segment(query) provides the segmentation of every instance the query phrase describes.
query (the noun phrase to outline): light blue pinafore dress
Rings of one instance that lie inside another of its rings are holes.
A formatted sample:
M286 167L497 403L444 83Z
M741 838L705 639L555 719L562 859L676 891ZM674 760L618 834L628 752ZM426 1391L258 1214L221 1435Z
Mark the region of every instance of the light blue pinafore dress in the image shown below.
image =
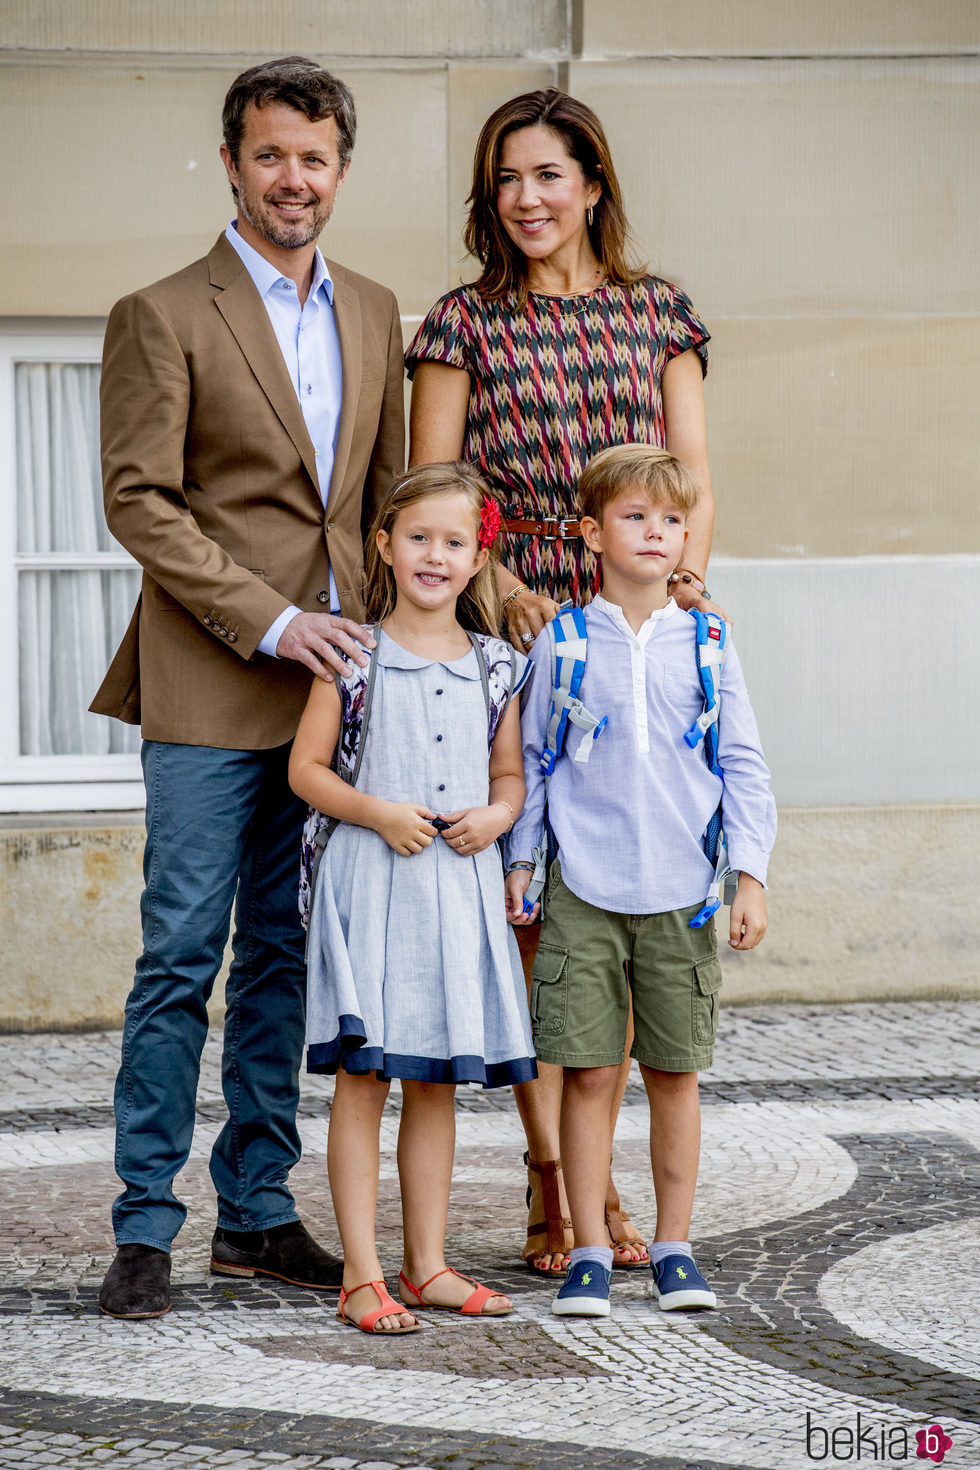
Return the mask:
M506 921L501 857L496 845L474 856L461 855L440 836L418 854L402 858L373 830L341 822L326 845L317 878L310 919L306 1065L313 1072L377 1073L380 1077L502 1086L536 1076L523 974L516 939ZM374 654L378 668L357 787L382 798L425 805L436 814L488 803L488 714L475 648L452 662L429 661L403 648L380 630ZM529 662L519 654L512 698L528 675ZM511 666L506 644L485 638L491 654L497 645L509 679ZM490 684L498 713L508 698Z

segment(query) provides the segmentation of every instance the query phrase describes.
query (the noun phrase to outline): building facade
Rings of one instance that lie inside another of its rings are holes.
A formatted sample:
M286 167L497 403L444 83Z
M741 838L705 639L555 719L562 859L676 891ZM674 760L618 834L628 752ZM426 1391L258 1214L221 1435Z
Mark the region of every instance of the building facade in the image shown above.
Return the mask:
M487 112L515 92L554 83L589 101L605 121L638 245L653 269L685 287L713 333L706 397L718 516L710 588L732 615L773 774L782 825L771 871L771 933L758 953L725 958L728 998L823 1000L980 993L980 930L971 863L980 846L978 691L980 304L977 273L980 9L968 0L836 0L816 9L785 0L689 0L360 0L173 0L13 0L0 14L0 115L7 140L0 276L0 595L5 625L0 722L0 1029L116 1023L138 945L142 795L137 733L85 712L134 602L139 575L102 523L97 440L98 365L103 319L115 298L202 255L233 213L218 153L220 101L236 72L262 58L300 52L320 59L353 87L360 129L351 173L324 241L326 252L393 287L408 339L434 299L472 272L460 242L473 145Z

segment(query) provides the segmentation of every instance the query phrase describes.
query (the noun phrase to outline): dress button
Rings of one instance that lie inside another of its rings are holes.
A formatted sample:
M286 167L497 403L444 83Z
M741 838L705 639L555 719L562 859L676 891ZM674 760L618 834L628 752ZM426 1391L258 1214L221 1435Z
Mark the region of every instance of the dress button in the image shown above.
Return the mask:
M322 604L329 604L330 596L329 590L321 590L316 593L317 601Z
M444 691L440 688L435 690L435 694L438 695L442 695Z
M441 792L445 790L446 789L444 784L440 784L437 789Z
M228 641L233 642L237 641L237 632L231 631L228 635Z
M443 738L444 737L440 734L439 734L435 737L437 742L441 742Z
M205 616L203 620L204 626L208 627L212 627L212 620L209 616Z

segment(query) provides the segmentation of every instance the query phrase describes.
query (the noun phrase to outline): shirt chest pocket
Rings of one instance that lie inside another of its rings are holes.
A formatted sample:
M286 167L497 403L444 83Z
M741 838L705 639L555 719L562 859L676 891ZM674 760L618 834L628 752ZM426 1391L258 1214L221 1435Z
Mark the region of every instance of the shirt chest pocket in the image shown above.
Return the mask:
M685 731L698 717L704 709L704 696L700 685L696 665L692 664L690 671L669 667L664 669L662 681L663 697L669 713L677 716Z

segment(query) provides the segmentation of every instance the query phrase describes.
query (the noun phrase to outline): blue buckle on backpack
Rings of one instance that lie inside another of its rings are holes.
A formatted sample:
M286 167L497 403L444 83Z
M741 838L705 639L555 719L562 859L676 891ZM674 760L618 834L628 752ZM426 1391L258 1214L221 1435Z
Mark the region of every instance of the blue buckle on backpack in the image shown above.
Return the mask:
M705 925L708 921L718 910L721 906L720 899L716 899L712 902L706 903L698 913L689 922L689 927L693 929L699 929Z

